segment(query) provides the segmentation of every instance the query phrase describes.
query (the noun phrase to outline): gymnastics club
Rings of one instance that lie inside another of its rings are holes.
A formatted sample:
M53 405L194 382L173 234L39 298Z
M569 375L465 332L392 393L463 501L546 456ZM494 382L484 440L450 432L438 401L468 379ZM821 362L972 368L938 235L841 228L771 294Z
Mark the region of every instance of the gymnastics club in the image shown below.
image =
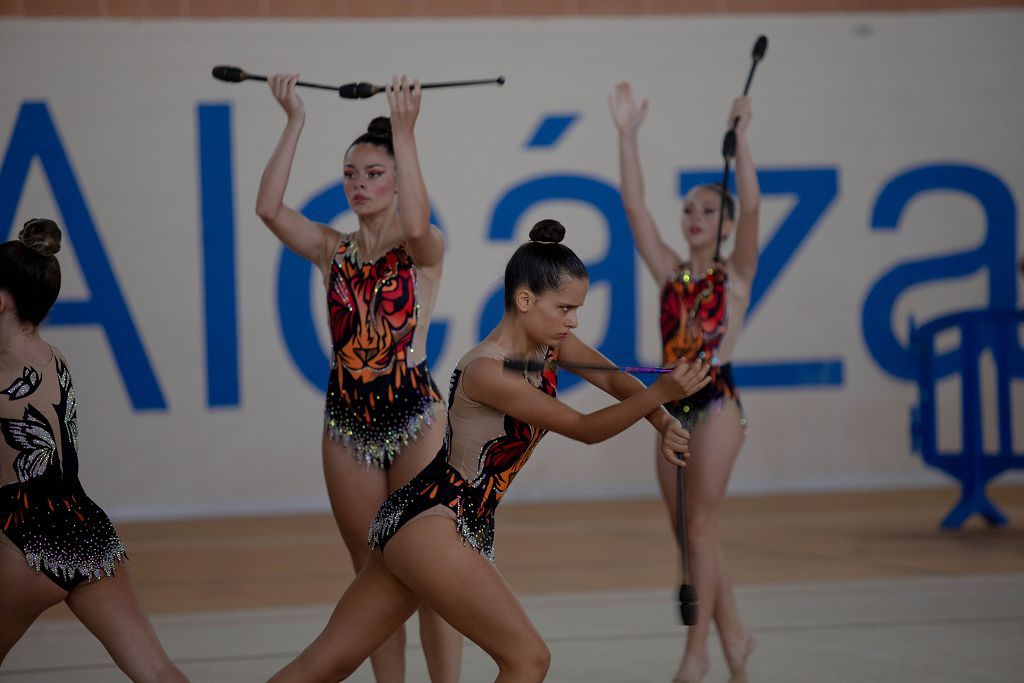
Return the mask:
M689 626L696 624L697 612L697 598L695 588L692 584L688 550L688 534L686 528L684 488L684 472L683 467L677 465L676 476L676 491L677 495L676 508L676 527L677 541L679 545L681 562L680 566L681 574L681 580L678 592L678 600L681 620L684 625Z
M744 97L748 94L757 65L765 55L768 43L767 37L762 35L757 38L752 49L752 61L746 82L743 91ZM738 116L732 124L732 129L740 122Z
M732 123L723 140L722 153L724 162L723 175L721 183L722 189L716 243L716 249L713 261L719 262L721 238L724 216L725 196L728 191L728 178L730 159L735 156L736 143L735 128L740 120L738 116ZM751 57L752 61L743 91L743 97L748 94L756 68L766 52L768 41L766 36L762 35L757 38L753 47Z
M685 512L683 467L677 467L676 486L677 494L676 517L676 532L681 554L681 583L679 587L678 596L680 613L683 624L689 626L696 623L696 612L697 604L696 593L690 577L690 566L688 553ZM619 371L634 374L662 374L671 372L674 368L662 367L625 366L582 364L554 361L558 366L570 371ZM515 359L506 359L503 364L507 370L538 372L544 370L545 362L537 360Z
M339 86L334 86L301 81L297 81L296 86L315 88L336 91L340 97L347 99L362 99L370 97L385 90L385 86L379 86L364 82L350 83ZM268 81L266 76L248 73L238 67L221 65L213 68L212 73L213 77L219 80L227 82L240 82L248 80L259 81ZM458 87L475 85L492 84L502 85L506 82L504 75L493 79L488 79L453 81L420 84L421 89Z
M555 364L562 368L571 372L582 371L595 371L622 372L632 374L664 374L672 372L674 368L669 367L627 366L584 364L565 362L556 360ZM545 367L545 362L537 360L511 359L504 360L504 367L509 370L528 372L542 372Z
M680 616L684 625L690 626L696 624L697 612L697 595L691 580L685 512L685 482L683 468L677 466L676 487L676 530L680 553L681 580L678 593ZM730 159L735 156L736 144L735 129L740 120L738 116L732 123L722 142L723 167L717 236L714 262L718 262L720 258L721 235L723 226L725 201L728 185ZM767 48L767 37L762 35L757 38L752 50L752 61L743 91L743 97L748 94L757 65L764 56Z

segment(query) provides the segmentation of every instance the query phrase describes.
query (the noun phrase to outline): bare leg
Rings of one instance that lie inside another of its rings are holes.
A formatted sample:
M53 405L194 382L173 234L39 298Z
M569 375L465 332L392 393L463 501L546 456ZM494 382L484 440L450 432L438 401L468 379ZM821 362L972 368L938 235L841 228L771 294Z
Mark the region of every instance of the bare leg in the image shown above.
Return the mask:
M356 460L351 450L332 440L325 434L323 438L323 464L326 483L333 514L351 559L353 567L358 575L370 554L367 537L369 526L388 493L387 475L384 471ZM403 683L405 678L404 653L406 642L403 620L397 623L394 631L370 657L375 679L379 683Z
M742 627L742 622L737 608L731 579L725 566L723 554L719 545L718 549L718 565L720 569L718 576L718 588L716 596L714 617L719 633L723 653L733 677L730 681L737 683L745 680L747 660L756 647L757 641L753 634Z
M460 677L463 648L463 636L435 613L431 607L425 603L419 608L420 635L426 659L430 680L434 683L458 683ZM416 476L436 455L442 443L446 416L444 408L438 404L435 409L431 424L419 436L416 440L403 450L388 473L389 489L394 491Z
M390 573L383 562L379 551L373 551L359 573L339 601L323 631L299 656L270 679L272 683L308 683L341 681L350 676L371 653L380 652L380 644L387 640L411 615L419 605L419 599Z
M687 523L691 553L691 569L698 601L697 623L689 628L684 656L674 680L699 681L706 675L709 666L708 643L711 621L714 617L726 652L736 652L735 643L747 643L749 635L740 621L731 587L722 564L717 529L720 505L725 493L729 477L744 438L738 407L730 401L719 411L710 414L696 426L691 439L686 481L686 503ZM673 466L658 458L659 483L675 524L675 472Z
M65 601L78 618L100 641L118 666L131 680L139 682L180 682L188 680L169 658L159 641L157 634L135 595L126 566L119 566L115 576L77 585L68 595Z
M440 447L444 431L444 408L436 404L432 422L398 455L388 472L358 462L350 450L323 436L324 472L333 513L355 569L359 573L369 555L367 533L377 511L388 494L408 482L432 460ZM434 683L457 683L461 665L463 637L425 607L420 614L421 636L431 678ZM393 635L382 643L381 647L370 656L375 678L380 683L402 683L405 678L406 633L401 623Z
M446 621L477 644L495 660L499 668L498 683L535 683L544 679L550 663L550 654L513 592L492 563L463 542L450 518L441 516L429 516L405 525L385 548L385 562L395 576L427 603Z
M7 537L0 533L0 612L3 616L0 620L0 664L2 664L9 651L41 613L51 606L60 602L67 596L66 592L44 575L29 567L24 555Z
M464 636L444 620L428 604L422 603L419 610L420 635L424 650L430 679L434 683L458 683L460 678Z

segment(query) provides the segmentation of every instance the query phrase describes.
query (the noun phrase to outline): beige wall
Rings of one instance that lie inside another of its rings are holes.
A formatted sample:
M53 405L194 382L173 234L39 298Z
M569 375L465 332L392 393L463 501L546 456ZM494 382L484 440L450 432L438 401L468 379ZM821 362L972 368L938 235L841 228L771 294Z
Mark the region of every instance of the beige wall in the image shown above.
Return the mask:
M643 0L0 0L0 16L109 17L350 17L551 16L723 14L786 12L830 12L936 10L960 8L1018 7L1024 5L1020 0Z
M410 68L439 79L505 74L505 88L465 89L427 97L416 129L427 186L450 240L434 322L447 324L447 338L433 368L442 388L459 356L477 341L482 311L516 242L536 219L555 216L569 226L571 244L586 262L612 264L594 276L579 333L587 342L630 344L640 362L658 358L657 290L599 200L618 185L616 141L605 98L615 82L626 78L652 103L641 137L650 207L670 244L682 249L677 175L683 170L720 169L719 142L727 106L743 83L752 37L764 32L773 42L752 90L756 114L750 134L756 160L764 173L834 170L837 190L748 323L736 354L738 364L840 359L842 383L742 389L752 431L731 483L736 491L828 490L946 483L909 450L908 408L916 402L916 387L887 373L869 350L867 331L889 328L904 340L909 316L921 322L954 310L983 306L1015 284L1024 180L1019 122L1024 116L1024 92L1011 87L1023 56L1024 10L711 17L268 21L0 20L0 147L5 159L48 156L0 177L0 202L18 199L0 241L32 216L55 216L65 229L63 302L90 301L97 258L85 234L93 225L164 396L166 409L137 410L126 389L141 373L123 371L106 332L95 325L48 324L44 335L66 353L74 373L81 420L83 481L92 496L119 517L326 509L319 453L323 392L302 378L284 335L283 310L300 311L299 282L278 301L280 245L252 213L260 175L284 121L264 84L224 84L209 77L212 64L235 63L257 71L288 67L317 82L358 76L373 81ZM509 500L655 496L652 430L642 424L601 445L585 446L551 435L522 474ZM206 257L202 205L232 207L239 335L240 400L237 405L208 406L204 309L208 289L202 277ZM345 103L329 93L304 92L308 115L286 199L299 208L338 181L341 153L372 116L387 112L384 99ZM940 163L975 168L1013 200L992 219L969 192L936 189L911 201L895 230L872 230L873 206L895 177ZM200 159L198 110L206 105L229 110L233 193L201 189L199 169L226 169ZM563 178L581 179L596 203L560 194L528 205L515 221L512 241L490 238L498 200L539 181L549 190ZM939 388L941 446L959 443L958 379L950 377ZM881 323L862 321L870 293L895 272L904 278L895 308ZM525 147L541 118L562 111L578 117L557 146ZM776 189L763 200L762 244L768 244L795 201ZM567 403L587 412L609 404L597 390L565 389ZM312 325L327 348L322 286L310 280ZM65 153L83 200L77 201L53 159ZM37 125L44 107L61 139L54 146ZM916 284L905 282L911 266L939 272ZM962 254L958 272L943 272L940 258ZM327 220L342 230L354 229L350 214ZM1024 407L1024 381L1016 381L1016 408Z

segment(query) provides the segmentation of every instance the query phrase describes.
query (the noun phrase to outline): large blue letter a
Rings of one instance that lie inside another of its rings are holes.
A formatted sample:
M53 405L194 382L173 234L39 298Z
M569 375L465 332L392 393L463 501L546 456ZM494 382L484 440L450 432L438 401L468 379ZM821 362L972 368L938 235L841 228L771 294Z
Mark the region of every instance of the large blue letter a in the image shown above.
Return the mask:
M83 278L91 294L90 298L80 301L60 301L54 305L47 322L54 325L100 325L106 334L132 404L136 410L163 410L167 404L132 319L48 108L44 102L24 102L21 108L0 171L0 235L9 234L24 187L32 159L38 158L63 219L62 228L74 246Z

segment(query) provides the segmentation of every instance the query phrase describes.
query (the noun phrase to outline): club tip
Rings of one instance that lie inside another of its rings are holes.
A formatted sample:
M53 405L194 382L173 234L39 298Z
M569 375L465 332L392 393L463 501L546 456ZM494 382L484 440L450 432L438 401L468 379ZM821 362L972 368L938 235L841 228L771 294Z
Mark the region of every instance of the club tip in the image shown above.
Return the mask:
M754 60L759 60L763 58L767 49L768 41L767 36L762 35L757 38L752 51L752 56Z
M690 626L696 624L697 608L697 599L696 592L692 584L684 583L679 586L678 600L679 602L680 616L684 625Z
M240 67L225 65L219 65L212 68L212 76L216 79L227 82L241 82L247 78L247 74Z
M696 610L696 605L680 605L680 615L683 625L688 626L692 626L697 623Z
M510 371L527 372L538 372L544 369L545 365L542 361L510 358L506 358L503 364L505 369Z
M502 75L496 79L497 84L500 86L504 85L506 81L505 77Z

